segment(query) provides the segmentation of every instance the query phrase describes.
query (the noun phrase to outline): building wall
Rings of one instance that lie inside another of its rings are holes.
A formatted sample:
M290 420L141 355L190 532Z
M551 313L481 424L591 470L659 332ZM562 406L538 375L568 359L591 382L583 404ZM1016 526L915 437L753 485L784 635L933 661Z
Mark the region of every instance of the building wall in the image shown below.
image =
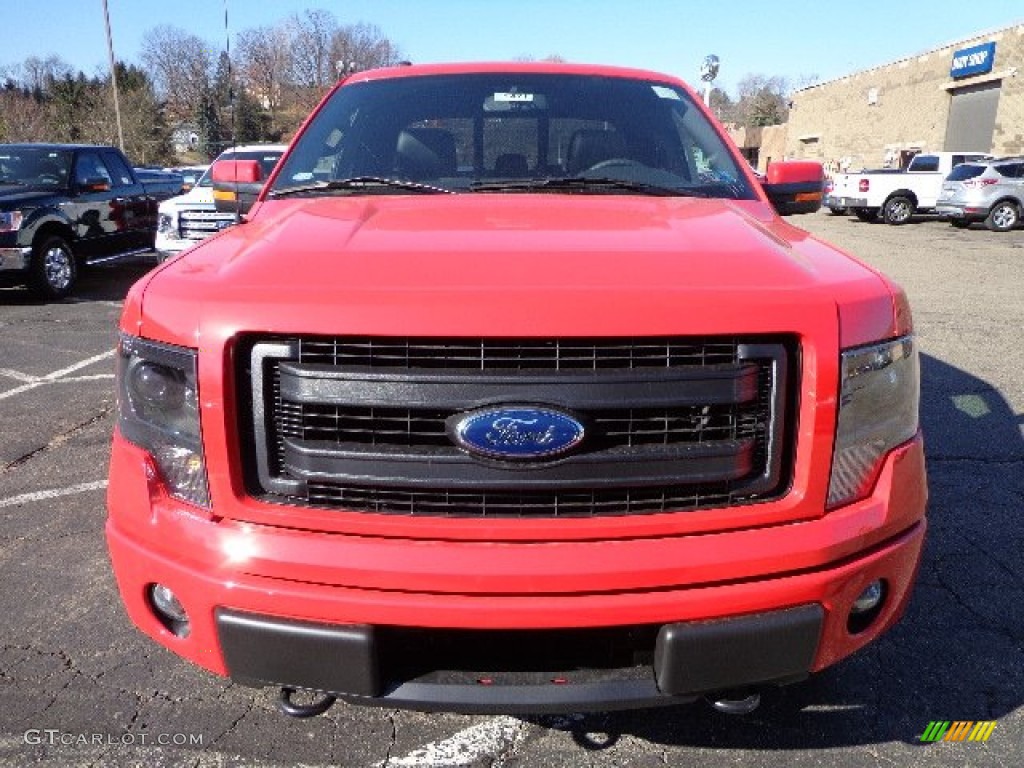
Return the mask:
M728 123L724 125L729 136L743 154L758 171L765 173L768 162L779 161L785 159L787 124L748 128L736 124Z
M786 158L821 160L829 170L897 165L901 150L943 150L952 88L1001 80L1001 89L991 147L961 147L957 149L988 151L996 155L1024 154L1024 24L977 36L932 51L794 92L785 141ZM952 80L950 70L954 51L991 41L997 44L991 73ZM769 154L762 145L761 156Z
M786 159L786 150L788 131L788 124L779 124L781 125L766 126L761 129L761 143L759 155L758 169L762 173L766 171L768 162L779 161Z

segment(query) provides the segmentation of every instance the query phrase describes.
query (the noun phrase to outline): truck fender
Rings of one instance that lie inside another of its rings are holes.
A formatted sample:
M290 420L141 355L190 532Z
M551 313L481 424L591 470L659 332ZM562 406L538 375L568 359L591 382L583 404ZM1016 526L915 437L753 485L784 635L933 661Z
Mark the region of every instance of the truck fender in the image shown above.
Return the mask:
M43 208L36 210L29 214L22 226L22 230L27 236L24 242L33 246L43 237L58 235L64 239L73 248L77 239L74 227L74 223L63 211Z
M916 208L918 204L916 194L913 190L907 189L898 189L891 192L886 198L885 202L887 202L894 197L905 197L911 200Z

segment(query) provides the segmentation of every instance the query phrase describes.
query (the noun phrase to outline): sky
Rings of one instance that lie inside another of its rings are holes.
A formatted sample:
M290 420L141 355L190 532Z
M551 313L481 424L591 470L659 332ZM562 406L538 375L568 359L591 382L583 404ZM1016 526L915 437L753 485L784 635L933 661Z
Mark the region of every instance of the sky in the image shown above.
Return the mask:
M141 65L140 51L147 32L160 25L170 25L203 38L218 52L241 30L275 24L307 9L330 10L341 24L372 23L413 62L507 60L559 56L573 62L629 66L669 73L698 86L701 61L710 53L722 61L716 84L735 98L737 82L749 74L784 77L792 88L820 82L945 46L974 35L1024 23L1024 3L1020 0L987 0L967 4L952 0L861 0L842 2L811 2L792 0L439 0L108 0L113 45L117 59ZM26 58L56 55L91 77L108 71L102 0L0 0L6 34L0 52L0 69L22 63Z

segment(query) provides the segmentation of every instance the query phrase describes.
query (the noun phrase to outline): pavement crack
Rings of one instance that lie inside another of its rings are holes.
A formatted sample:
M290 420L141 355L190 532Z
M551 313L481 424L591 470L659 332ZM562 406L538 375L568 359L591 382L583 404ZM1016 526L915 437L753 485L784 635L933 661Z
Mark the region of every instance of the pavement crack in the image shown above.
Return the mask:
M397 745L397 724L396 720L397 710L390 710L387 715L387 719L391 726L391 730L390 739L387 748L386 754L380 768L386 768L390 765L393 751Z
M79 433L110 416L114 409L114 405L110 403L104 406L100 412L83 421L78 423L54 436L44 445L36 448L0 467L0 475L27 463L38 456L46 453L62 445Z
M948 582L940 571L936 576L941 586L951 597L957 605L973 617L979 625L1007 638L1015 646L1020 650L1024 650L1024 637L1015 633L1012 627L999 622L979 611L963 598L954 585Z
M211 747L219 742L237 728L237 727L242 721L247 716L254 710L254 705L251 701L244 711L227 726L221 733L214 737L210 744Z

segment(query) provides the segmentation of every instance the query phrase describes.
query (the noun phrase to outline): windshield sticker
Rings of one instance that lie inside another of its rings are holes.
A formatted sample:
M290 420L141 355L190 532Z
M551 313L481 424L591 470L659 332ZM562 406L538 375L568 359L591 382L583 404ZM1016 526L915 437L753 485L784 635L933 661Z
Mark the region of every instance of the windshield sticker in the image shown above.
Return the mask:
M494 101L500 103L533 103L534 99L534 94L530 93L524 93L500 92L494 94Z
M674 89L670 87L658 85L652 85L652 89L659 98L680 101L682 96Z

